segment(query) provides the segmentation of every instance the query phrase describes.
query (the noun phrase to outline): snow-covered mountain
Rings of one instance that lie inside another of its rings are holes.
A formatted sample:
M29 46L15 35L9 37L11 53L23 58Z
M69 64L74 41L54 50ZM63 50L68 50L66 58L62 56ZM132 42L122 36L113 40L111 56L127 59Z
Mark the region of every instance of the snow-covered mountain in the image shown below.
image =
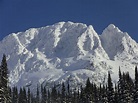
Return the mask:
M81 23L65 22L60 22L53 25L40 28L32 28L23 32L13 33L4 38L0 43L0 57L1 59L4 52L7 56L8 65L10 72L10 82L13 87L14 85L21 86L34 86L39 83L43 83L48 86L52 83L57 83L55 84L61 83L66 81L70 82L70 85L74 86L84 84L84 83L88 77L94 82L101 83L105 82L107 74L109 70L112 74L113 80L116 81L117 79L119 65L123 71L129 71L133 74L132 70L134 70L134 66L138 63L138 44L126 33L124 33L112 24L111 24L103 31L102 35L99 36L91 25L89 26Z

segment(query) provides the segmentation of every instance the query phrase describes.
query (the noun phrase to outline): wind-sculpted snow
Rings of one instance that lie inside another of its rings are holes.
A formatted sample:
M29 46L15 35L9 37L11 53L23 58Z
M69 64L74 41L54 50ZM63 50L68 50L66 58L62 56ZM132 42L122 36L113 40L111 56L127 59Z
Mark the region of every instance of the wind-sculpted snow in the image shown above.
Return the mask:
M42 83L48 86L54 83L59 84L66 81L70 82L71 86L84 85L84 83L88 77L94 82L99 83L105 83L108 71L109 71L114 75L112 75L115 82L117 79L119 65L123 71L130 71L134 70L134 67L137 63L138 50L138 46L136 42L126 33L121 32L119 29L112 24L107 27L103 32L101 36L99 36L91 25L89 26L81 23L65 22L60 22L53 25L40 28L32 28L24 32L15 33L11 34L3 39L0 43L0 57L1 59L4 52L7 56L8 65L10 72L10 82L11 86L17 85L18 86L35 86Z

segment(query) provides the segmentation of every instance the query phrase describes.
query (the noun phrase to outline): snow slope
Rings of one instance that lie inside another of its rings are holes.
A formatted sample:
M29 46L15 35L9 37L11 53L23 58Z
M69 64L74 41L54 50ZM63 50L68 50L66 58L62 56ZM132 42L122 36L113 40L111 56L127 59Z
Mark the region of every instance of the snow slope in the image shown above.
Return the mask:
M60 22L53 25L39 28L32 28L23 32L13 33L4 38L0 43L0 57L1 59L4 52L7 56L8 65L10 72L10 82L11 86L17 85L18 87L23 86L35 86L42 83L48 86L54 83L59 84L66 81L70 82L71 86L81 85L85 82L88 77L94 82L99 83L103 83L106 81L108 70L112 73L113 80L116 82L118 75L118 71L119 65L123 71L130 71L133 76L134 67L137 63L138 49L138 44L126 33L124 33L112 24L107 27L100 36L99 36L91 25L89 26L81 23L65 22Z

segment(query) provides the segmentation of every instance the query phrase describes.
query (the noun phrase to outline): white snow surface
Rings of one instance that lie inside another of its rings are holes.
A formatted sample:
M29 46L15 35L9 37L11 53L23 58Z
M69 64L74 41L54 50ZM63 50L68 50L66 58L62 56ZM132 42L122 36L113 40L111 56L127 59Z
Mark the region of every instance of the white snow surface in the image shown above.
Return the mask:
M128 70L133 78L134 74L134 68L138 63L138 45L128 34L123 32L116 27L112 23L103 31L102 35L98 35L92 26L87 26L86 24L69 22L60 22L53 25L39 28L32 28L23 32L13 33L4 38L0 43L0 57L1 59L4 52L7 56L8 67L10 72L10 86L30 86L34 87L38 84L45 84L49 87L52 83L59 84L66 81L69 82L71 86L84 85L87 78L89 77L92 82L99 83L105 83L106 81L108 70L112 73L113 82L117 82L118 78L118 70L120 65L121 70L127 72Z

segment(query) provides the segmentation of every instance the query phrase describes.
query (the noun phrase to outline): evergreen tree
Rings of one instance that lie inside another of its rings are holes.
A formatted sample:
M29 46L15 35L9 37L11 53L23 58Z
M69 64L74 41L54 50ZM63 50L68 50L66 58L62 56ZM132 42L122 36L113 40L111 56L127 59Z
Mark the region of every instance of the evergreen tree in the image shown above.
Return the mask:
M27 89L23 88L23 103L27 103L27 99L26 90Z
M24 103L23 100L23 91L21 87L19 93L19 98L18 103Z
M3 102L4 100L4 98L3 95L4 97L3 93L4 91L2 87L2 78L1 67L0 69L0 102Z
M79 101L80 99L80 91L78 87L77 96L77 103L81 102Z
M47 103L47 91L45 86L44 88L44 95L43 100L44 98L44 103Z
M66 95L67 101L66 99L67 103L71 102L70 101L70 86L68 82L67 89L67 97Z
M80 98L81 103L85 103L87 98L86 99L86 94L84 89L81 85L81 89Z
M74 89L73 93L72 102L74 103L78 103L77 100L77 96L76 89Z
M45 103L44 98L44 89L42 83L41 85L41 103Z
M42 83L41 85L41 103L44 103L44 98L43 100L44 96L44 89Z
M62 83L62 88L61 92L62 98L61 96L62 103L66 102L65 101L66 91L64 83Z
M102 86L100 83L99 94L99 101L102 102L102 95L103 91Z
M103 84L103 86L102 90L103 88L102 93L102 103L108 103L107 94L107 90L105 86Z
M118 96L119 94L118 98L118 102L120 103L124 102L122 103L128 103L129 101L129 103L133 102L133 91L134 85L132 80L129 75L129 73L127 73L125 74L124 72L122 76L121 72L119 68L119 75L118 90Z
M2 71L1 73L2 70L0 68L0 103L4 103L4 97L5 99L4 91L2 83Z
M134 87L135 89L133 80L130 76L128 72L126 75L126 79L129 89L128 87L130 94L131 97L135 96L134 95L134 89L135 91ZM134 99L133 97L132 99Z
M87 100L88 101L92 101L92 96L93 98L92 93L92 84L90 82L89 77L86 82L85 92Z
M61 103L61 95L60 91L57 91L58 97L57 99L58 103Z
M118 103L118 90L116 85L115 83L115 88L114 97L115 103Z
M40 103L40 99L39 88L37 84L37 89L36 98L36 102L39 103Z
M134 85L132 80L131 77L130 78L128 71L126 74L125 73L123 78L124 78L123 82L124 80L124 90L125 88L124 93L125 91L124 95L125 94L124 98L125 97L127 103L132 103L133 101L133 93Z
M138 103L138 74L137 65L135 68L135 85L134 98L134 102L137 103Z
M96 84L93 84L93 95L94 93L93 97L94 97L92 101L96 103L98 102L98 97L99 99L98 94L98 90Z
M7 65L6 56L4 53L2 60L0 70L0 102L3 103L11 103L10 90L9 92L8 83L8 70Z
M13 87L12 94L12 103L18 103L18 91L17 87Z
M48 103L51 103L51 95L49 89L48 92Z
M70 95L70 87L69 82L67 87L68 95Z
M28 88L27 99L27 103L31 103L31 94L29 86Z
M35 99L36 99L32 93L31 94L31 103L36 103Z
M123 77L121 73L120 66L119 68L119 75L118 88L118 95L119 99L118 97L118 103L123 103L124 100L123 95L123 89L124 91L123 82Z
M53 102L56 102L57 100L57 92L55 84L54 85L52 89L51 96Z
M6 103L12 103L12 90L8 85L8 93L10 94L8 94L10 98L8 99L11 100Z
M114 91L111 77L109 71L108 74L108 102L110 103L114 103Z

